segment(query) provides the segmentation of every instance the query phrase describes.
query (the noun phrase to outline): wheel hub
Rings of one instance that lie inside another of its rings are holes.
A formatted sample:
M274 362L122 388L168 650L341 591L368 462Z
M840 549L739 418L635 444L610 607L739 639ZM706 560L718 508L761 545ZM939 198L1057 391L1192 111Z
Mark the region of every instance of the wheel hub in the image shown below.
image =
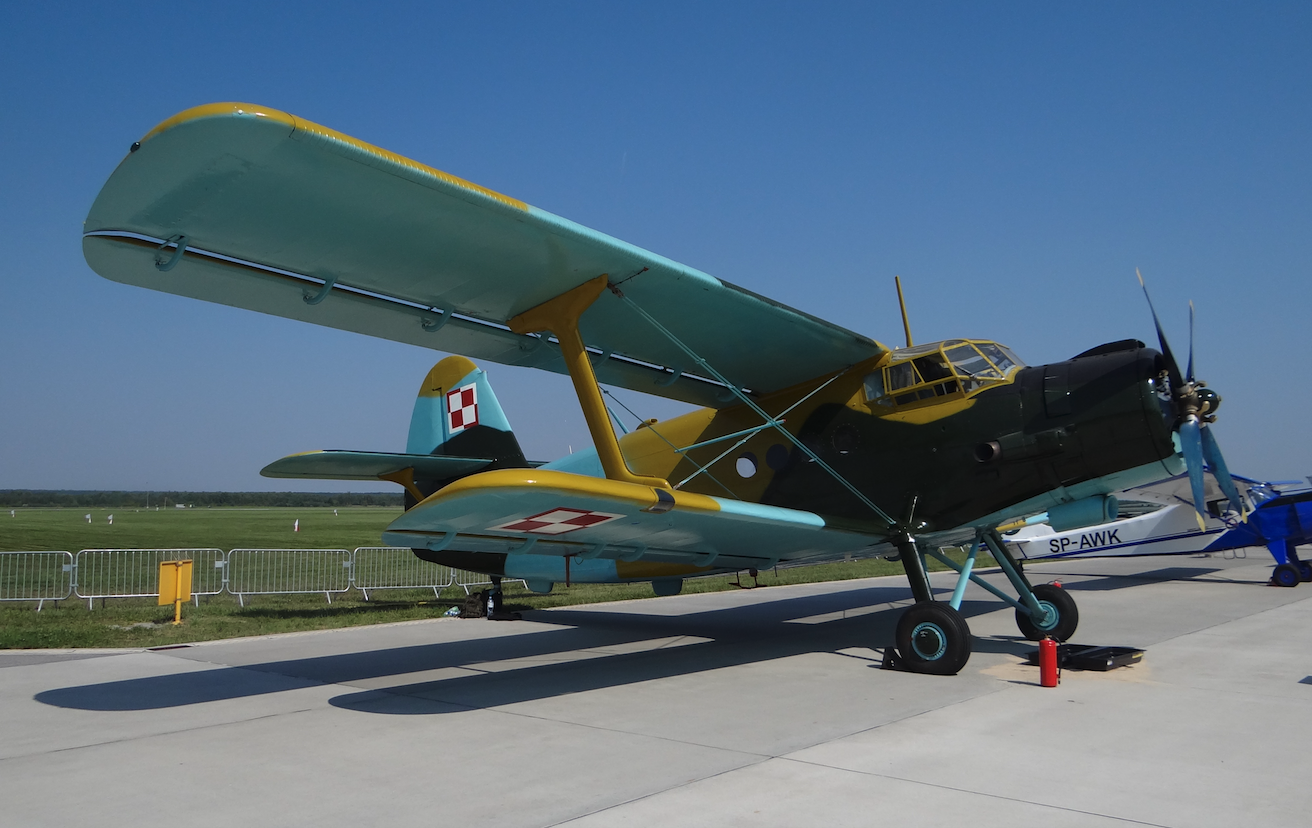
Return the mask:
M945 632L936 624L928 622L922 622L914 628L911 637L912 646L917 656L927 661L934 661L943 657L947 649L948 643L948 638Z
M1036 627L1042 630L1050 630L1056 627L1060 619L1058 610L1054 605L1047 601L1040 600L1038 605L1044 613L1042 617L1034 622Z

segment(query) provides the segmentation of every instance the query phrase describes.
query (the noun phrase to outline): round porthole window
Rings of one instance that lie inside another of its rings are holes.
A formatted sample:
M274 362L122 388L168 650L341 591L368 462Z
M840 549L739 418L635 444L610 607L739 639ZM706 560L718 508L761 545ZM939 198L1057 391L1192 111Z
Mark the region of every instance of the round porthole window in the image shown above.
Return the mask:
M736 460L735 467L739 476L743 478L751 478L757 473L757 461L754 454L747 452L742 455Z

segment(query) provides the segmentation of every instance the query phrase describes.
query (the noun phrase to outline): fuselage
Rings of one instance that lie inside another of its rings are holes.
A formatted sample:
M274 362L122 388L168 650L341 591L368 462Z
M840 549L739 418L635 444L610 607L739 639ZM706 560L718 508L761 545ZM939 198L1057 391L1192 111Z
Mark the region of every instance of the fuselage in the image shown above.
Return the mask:
M928 532L972 524L1051 493L1061 494L1102 478L1114 478L1118 489L1178 472L1170 426L1154 381L1160 372L1160 354L1133 341L1098 348L1071 360L1028 368L1013 360L1004 368L946 359L967 341L951 340L886 355L871 365L856 366L785 415L784 427L888 514L903 517L916 500L914 518ZM744 407L697 412L640 429L620 441L626 458L636 472L663 476L687 490L813 512L858 526L879 524L869 508L774 427L681 452L674 450L760 427L760 418ZM818 382L774 394L759 403L776 417L822 384ZM912 382L898 383L909 364L918 365Z
M1172 440L1171 419L1158 390L1162 356L1134 340L1105 345L1060 363L1026 368L1004 347L984 341L951 340L886 353L840 373L760 398L757 404L781 424L767 425L747 405L699 410L662 422L648 422L619 441L625 461L634 472L666 479L676 490L820 515L827 526L870 535L872 554L878 554L888 524L835 477L840 474L879 509L902 520L910 515L919 536L940 537L971 527L989 527L1062 504L1112 492L1179 473L1182 467ZM467 569L547 581L568 579L564 563L541 556L461 551L457 546L440 552L416 550L425 559ZM649 567L593 559L573 569L576 580L650 579ZM588 449L547 464L541 469L604 478L596 453ZM715 567L684 565L664 573L671 576L712 572Z

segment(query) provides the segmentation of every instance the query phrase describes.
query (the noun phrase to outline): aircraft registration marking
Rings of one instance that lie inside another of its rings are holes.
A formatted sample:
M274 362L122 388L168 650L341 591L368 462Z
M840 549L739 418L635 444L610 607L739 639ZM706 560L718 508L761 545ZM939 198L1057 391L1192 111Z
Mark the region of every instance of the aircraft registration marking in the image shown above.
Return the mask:
M478 425L477 384L472 383L449 391L446 396L448 412L448 430L452 435L471 427Z
M1100 548L1120 544L1119 528L1081 534L1079 537L1065 537L1058 539L1049 539L1049 554L1059 554L1065 552L1070 548L1074 547L1080 550Z
M557 535L581 529L595 526L624 517L624 515L564 507L560 507L525 518L521 518L490 528L496 530L551 535Z

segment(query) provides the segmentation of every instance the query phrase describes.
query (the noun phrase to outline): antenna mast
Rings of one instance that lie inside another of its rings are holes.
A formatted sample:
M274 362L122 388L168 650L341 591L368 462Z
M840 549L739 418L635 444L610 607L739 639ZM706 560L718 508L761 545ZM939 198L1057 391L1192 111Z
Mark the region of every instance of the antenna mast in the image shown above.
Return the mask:
M903 292L900 280L900 276L895 276L895 280L900 308L905 331L906 347L911 347L913 343Z

